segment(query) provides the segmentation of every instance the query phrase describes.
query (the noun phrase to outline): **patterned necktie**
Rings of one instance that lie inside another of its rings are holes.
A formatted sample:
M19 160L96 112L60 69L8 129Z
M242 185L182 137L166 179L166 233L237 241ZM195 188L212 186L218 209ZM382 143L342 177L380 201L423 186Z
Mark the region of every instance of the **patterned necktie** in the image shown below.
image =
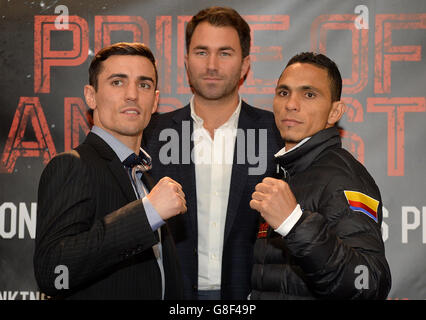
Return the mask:
M124 165L128 168L132 168L136 166L139 167L138 170L144 172L150 170L152 167L151 157L146 153L141 150L141 152L139 156L134 153L130 154L123 162Z
M140 154L139 156L134 153L130 154L123 162L124 166L128 168L129 175L132 181L132 184L136 192L138 199L141 199L142 197L138 189L136 177L136 172L140 171L143 173L150 170L152 167L151 158L148 154L141 150Z
M123 162L124 165L128 170L134 189L136 192L138 199L144 198L140 194L136 180L136 172L140 171L143 173L151 169L152 168L151 157L147 154L142 149L139 157L134 153L130 154ZM164 300L165 286L165 277L164 268L162 260L161 230L160 228L156 231L159 237L159 243L154 245L152 248L160 270L162 285L162 300Z

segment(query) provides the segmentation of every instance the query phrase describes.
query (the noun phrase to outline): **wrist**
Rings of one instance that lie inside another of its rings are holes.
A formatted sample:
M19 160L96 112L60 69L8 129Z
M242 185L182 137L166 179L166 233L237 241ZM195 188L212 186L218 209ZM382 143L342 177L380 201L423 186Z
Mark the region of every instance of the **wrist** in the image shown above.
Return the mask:
M299 204L297 204L295 208L292 212L281 224L278 228L277 228L273 230L278 233L282 236L285 237L292 229L296 224L302 215L302 213L303 213Z

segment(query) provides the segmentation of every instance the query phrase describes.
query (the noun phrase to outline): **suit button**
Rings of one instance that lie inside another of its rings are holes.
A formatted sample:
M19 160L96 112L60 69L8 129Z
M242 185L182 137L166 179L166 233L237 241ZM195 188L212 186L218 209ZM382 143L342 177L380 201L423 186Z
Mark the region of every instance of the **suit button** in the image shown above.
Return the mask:
M193 252L196 257L197 253L197 248L194 248L193 251Z

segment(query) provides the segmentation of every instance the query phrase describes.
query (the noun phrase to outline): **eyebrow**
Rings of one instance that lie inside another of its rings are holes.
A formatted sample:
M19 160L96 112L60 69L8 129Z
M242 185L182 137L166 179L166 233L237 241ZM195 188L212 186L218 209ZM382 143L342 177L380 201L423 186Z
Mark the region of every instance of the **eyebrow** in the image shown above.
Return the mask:
M290 88L286 85L283 84L278 86L277 85L276 90L284 89L287 90Z
M113 73L115 74L111 74L107 79L108 80L114 78L128 78L128 76L127 74L117 73ZM146 76L140 76L139 75L138 80L143 81L147 80L152 82L153 84L154 82L153 78Z
M234 51L236 50L232 47L228 46L223 46L225 47L221 47L218 49L223 51L224 50L229 50Z
M208 50L209 48L208 46L204 45L199 45L195 47L194 46L193 50ZM221 51L228 50L235 51L235 49L229 46L222 46L224 47L219 47L218 50Z
M116 77L121 78L127 78L129 77L125 74L117 73L113 73L115 74L111 74L107 79L108 80Z
M306 85L299 87L303 90L310 90L318 92L319 92L321 91L317 88L312 86Z
M318 88L308 85L304 85L296 87L296 91L297 89L306 90L312 90L317 92L321 92ZM291 90L287 85L283 84L278 86L277 85L276 90L284 89L287 90Z

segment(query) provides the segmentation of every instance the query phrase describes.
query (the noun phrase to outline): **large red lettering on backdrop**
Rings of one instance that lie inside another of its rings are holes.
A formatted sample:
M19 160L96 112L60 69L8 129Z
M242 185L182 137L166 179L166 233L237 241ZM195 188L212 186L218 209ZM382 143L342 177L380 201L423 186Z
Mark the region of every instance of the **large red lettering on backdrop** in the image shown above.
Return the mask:
M145 43L149 45L149 34L150 36L149 26L145 19L141 17L137 16L95 16L95 53L101 49L111 44L111 33L114 31L127 31L132 33L134 42L140 42Z
M375 35L375 61L374 84L375 93L391 93L391 67L392 61L421 61L421 47L412 45L408 46L396 46L392 45L392 31L400 29L426 29L426 14L376 14Z
M246 15L244 17L250 25L251 31L251 37L252 41L250 57L252 63L263 61L283 61L282 48L281 46L258 46L254 44L255 36L255 31L261 36L261 31L281 31L288 30L290 25L290 17L287 15ZM243 94L273 94L275 91L275 87L277 79L263 79L255 78L252 71L248 75L246 80L240 91Z
M55 156L56 152L55 146L42 108L38 97L21 97L19 101L18 107L15 113L2 156L2 172L12 173L18 157L43 157L43 163L47 164L50 159ZM23 140L30 121L35 134L36 141Z
M34 16L34 93L51 93L51 67L76 66L84 64L89 56L89 30L87 21L79 16L69 16L68 29L55 28L56 15L40 16ZM311 27L311 50L327 53L327 33L331 30L338 30L350 32L349 40L352 50L351 77L343 79L343 94L349 95L342 98L349 108L345 118L350 122L363 122L365 113L362 103L352 95L361 93L368 85L368 29L356 28L354 23L357 16L352 14L322 15L314 20ZM21 97L11 126L1 159L0 171L11 173L18 157L43 157L44 164L57 153L38 97ZM172 52L173 16L157 16L155 27L155 44L159 75L159 86L162 94L159 112L166 112L182 107L182 102L172 94L190 94L184 65L185 43L184 29L191 16L176 16L176 61L172 61L173 57ZM386 94L391 92L391 63L397 61L421 61L421 45L395 46L392 42L392 30L405 29L426 29L426 14L377 14L375 18L374 89L375 94ZM405 129L405 113L410 112L425 112L425 97L405 98L387 98L373 97L366 100L366 112L382 112L387 114L388 175L395 176L404 175ZM117 31L131 32L133 41L149 43L150 30L146 20L138 16L94 16L94 52L111 43L111 33ZM255 63L261 61L282 61L282 46L255 46L255 32L290 30L290 17L286 15L246 15L245 18L251 26L252 38L251 61ZM87 108L82 98L64 97L64 148L67 150L77 146L80 140L80 133L87 134L89 127L85 114ZM256 79L254 72L250 72L240 93L254 95L273 94L276 79ZM362 163L364 160L364 142L360 136L354 133L342 131L342 136L347 139L349 148ZM71 50L51 50L52 32L72 32ZM32 125L37 141L26 141L24 137L28 124ZM177 65L176 80L172 78L172 63Z
M69 16L69 22L67 32L71 31L73 36L72 50L51 50L51 35L52 31L57 32L63 32L62 29L57 29L55 25L55 20L57 16L52 15L48 16L34 16L34 93L50 93L51 71L51 67L56 66L76 66L85 62L88 56L89 48L89 31L87 22L83 18L76 16Z
M321 15L314 20L311 26L311 51L327 54L327 33L331 30L335 30L350 31L350 42L352 55L351 78L342 78L343 83L342 94L356 94L362 91L368 85L368 29L364 29L356 28L355 21L358 15L348 14L334 14L332 15ZM341 136L345 138L346 146L357 158L362 163L364 163L364 141L359 135L345 130L341 130ZM363 107L359 101L352 97L341 97L348 107L346 118L349 122L364 122L364 117Z
M351 78L342 78L343 84L342 94L355 94L361 92L366 86L368 82L368 29L357 29L355 23L356 15L348 14L336 15L321 15L313 21L311 28L311 50L325 54L327 51L327 32L331 30L347 30L351 32L351 38L352 55Z
M388 162L388 176L404 176L405 145L405 114L411 112L426 112L425 97L387 98L372 97L367 99L367 112L387 113L387 130Z
M172 16L161 16L156 18L156 56L158 67L158 77L159 75L158 84L159 88L161 88L161 93L167 95L172 94L172 79L171 75L172 59Z
M87 121L86 114L87 108L85 103L81 98L73 97L66 97L64 100L64 146L65 152L76 147L80 144L80 128L83 130L84 136L87 135L90 130L89 125Z

